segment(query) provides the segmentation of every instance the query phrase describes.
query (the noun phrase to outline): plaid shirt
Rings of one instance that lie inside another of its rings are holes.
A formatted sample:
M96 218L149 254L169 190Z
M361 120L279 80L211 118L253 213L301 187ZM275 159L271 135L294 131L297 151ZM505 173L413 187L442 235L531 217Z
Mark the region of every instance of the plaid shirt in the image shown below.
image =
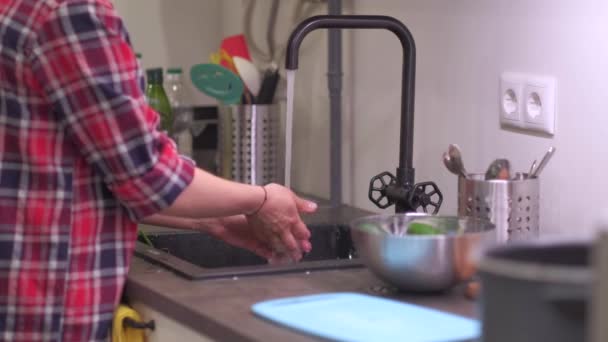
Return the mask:
M159 117L145 102L139 82L140 71L123 24L108 0L0 0L0 340L19 340L84 341L105 339L125 281L136 236L137 220L170 205L192 179L194 166L177 155L174 143L163 133L158 131Z

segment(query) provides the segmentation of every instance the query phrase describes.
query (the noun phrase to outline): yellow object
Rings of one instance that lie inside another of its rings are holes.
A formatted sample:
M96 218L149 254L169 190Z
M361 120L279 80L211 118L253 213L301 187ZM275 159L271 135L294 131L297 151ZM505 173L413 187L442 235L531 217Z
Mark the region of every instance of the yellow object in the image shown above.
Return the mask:
M115 312L113 321L112 330L112 342L145 342L145 333L143 329L136 329L128 327L123 324L124 319L129 318L133 320L138 322L142 322L140 315L134 310L126 305L121 304Z
M210 56L210 62L213 64L220 64L221 60L221 57L219 53L212 53Z

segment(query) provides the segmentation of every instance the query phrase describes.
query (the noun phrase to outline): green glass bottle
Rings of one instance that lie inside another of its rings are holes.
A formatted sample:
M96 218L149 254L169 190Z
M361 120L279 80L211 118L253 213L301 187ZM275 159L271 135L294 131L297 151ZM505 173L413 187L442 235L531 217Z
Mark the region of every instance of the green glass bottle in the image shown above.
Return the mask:
M161 129L167 131L170 136L172 134L173 126L173 117L171 105L164 89L163 82L163 69L159 68L155 68L146 70L147 78L146 97L149 105L159 113L161 120Z

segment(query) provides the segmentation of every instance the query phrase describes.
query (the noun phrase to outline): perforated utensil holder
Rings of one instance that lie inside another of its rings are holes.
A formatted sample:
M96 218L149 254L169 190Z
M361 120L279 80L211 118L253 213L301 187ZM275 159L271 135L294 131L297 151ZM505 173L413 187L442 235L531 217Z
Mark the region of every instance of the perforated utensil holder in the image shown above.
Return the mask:
M218 123L219 172L222 177L240 182L257 185L264 185L270 183L284 183L284 133L281 114L277 105L233 105L231 106L221 106L219 110Z
M539 189L539 178L516 180L484 180L484 176L474 174L465 179L459 176L458 187L458 212L460 216L467 216L488 219L495 224L498 242L522 241L534 239L539 236L539 208L540 204Z

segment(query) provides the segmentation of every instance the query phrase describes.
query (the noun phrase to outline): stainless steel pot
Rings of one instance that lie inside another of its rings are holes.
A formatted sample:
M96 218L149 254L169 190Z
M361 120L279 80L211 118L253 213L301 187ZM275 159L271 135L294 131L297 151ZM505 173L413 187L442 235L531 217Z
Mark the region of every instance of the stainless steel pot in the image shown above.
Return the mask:
M562 342L572 342L585 341L586 304L590 291L592 273L590 265L591 246L582 242L569 243L563 242L529 243L521 245L504 246L489 250L478 266L482 287L480 303L482 316L482 341L495 342L537 342L541 341Z
M371 215L357 220L351 224L351 234L357 251L368 268L378 277L404 291L429 292L446 290L463 281L470 279L475 272L474 256L485 243L491 243L496 240L494 225L485 219L434 216L423 216L419 214ZM444 235L406 235L408 224L413 220L423 218L433 225L445 229L448 233Z

